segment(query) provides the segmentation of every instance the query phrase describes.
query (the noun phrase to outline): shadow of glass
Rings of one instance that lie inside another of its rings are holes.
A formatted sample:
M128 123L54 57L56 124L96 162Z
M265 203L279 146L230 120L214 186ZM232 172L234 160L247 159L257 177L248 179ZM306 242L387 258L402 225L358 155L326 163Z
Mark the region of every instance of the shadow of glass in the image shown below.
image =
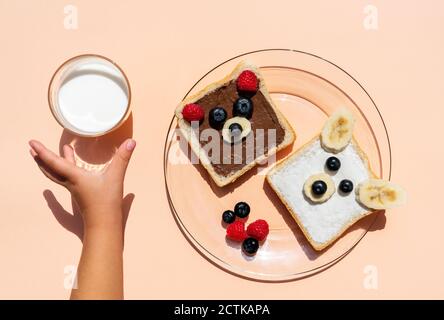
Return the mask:
M46 201L48 206L55 218L59 223L63 227L68 231L72 233L77 236L79 240L83 242L84 229L83 224L83 220L79 209L72 197L71 200L71 205L72 213L64 209L64 208L58 201L55 197L52 191L48 190L44 190L43 195ZM123 233L125 230L126 224L131 208L133 202L136 194L130 193L124 197L123 202L122 208L123 214Z
M120 127L109 133L103 136L97 137L84 137L78 136L65 129L61 136L59 144L59 153L62 155L63 146L66 144L70 145L74 148L77 165L88 170L101 170L112 158L117 148L127 139L133 137L133 118L131 113L127 119Z

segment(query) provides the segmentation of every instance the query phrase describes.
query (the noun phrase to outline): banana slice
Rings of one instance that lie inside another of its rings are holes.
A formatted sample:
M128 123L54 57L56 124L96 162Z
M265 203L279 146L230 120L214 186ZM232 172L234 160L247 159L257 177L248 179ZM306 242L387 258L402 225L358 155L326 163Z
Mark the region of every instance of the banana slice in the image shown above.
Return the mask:
M225 122L222 131L222 136L224 140L228 143L235 143L239 142L248 135L251 131L251 124L249 120L243 117L233 117ZM236 125L240 125L239 129Z
M404 204L406 200L406 194L404 190L399 186L392 183L388 181L377 179L369 179L359 184L358 188L356 189L356 193L358 201L365 206L372 209L380 210L384 209L388 209Z
M336 190L334 183L331 177L327 174L323 173L319 173L309 177L304 184L303 190L306 197L315 203L322 203L326 201L333 195Z
M355 121L353 115L349 110L345 109L340 109L331 115L330 117L326 122L321 133L321 141L323 146L326 150L334 153L342 151L348 144L351 141Z

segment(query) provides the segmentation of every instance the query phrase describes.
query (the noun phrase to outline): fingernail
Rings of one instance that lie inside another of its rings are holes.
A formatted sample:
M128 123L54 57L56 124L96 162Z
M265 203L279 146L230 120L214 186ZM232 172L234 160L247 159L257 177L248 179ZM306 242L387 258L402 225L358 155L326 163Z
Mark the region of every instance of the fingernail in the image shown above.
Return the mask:
M30 147L36 151L37 152L39 152L41 149L40 145L39 144L39 143L34 140L30 140L29 143Z
M126 147L128 151L132 151L135 147L136 145L136 141L132 139L131 139L127 142Z

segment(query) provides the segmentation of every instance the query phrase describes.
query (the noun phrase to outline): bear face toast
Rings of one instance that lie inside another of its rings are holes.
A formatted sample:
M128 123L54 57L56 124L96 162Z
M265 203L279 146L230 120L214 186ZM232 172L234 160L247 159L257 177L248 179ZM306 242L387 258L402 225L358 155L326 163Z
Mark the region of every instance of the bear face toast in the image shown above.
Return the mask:
M180 130L183 136L188 142L191 148L216 184L221 187L234 181L254 166L279 150L291 144L295 139L295 133L287 121L276 107L270 97L258 67L242 61L227 77L208 86L194 95L187 98L179 104L175 112Z
M398 186L390 182L378 179L371 170L366 156L352 136L354 123L354 118L348 110L343 109L336 112L327 120L320 134L305 145L274 166L267 174L267 181L285 205L314 249L321 250L333 243L338 238L352 225L359 220L377 210L387 209L405 203L405 192Z

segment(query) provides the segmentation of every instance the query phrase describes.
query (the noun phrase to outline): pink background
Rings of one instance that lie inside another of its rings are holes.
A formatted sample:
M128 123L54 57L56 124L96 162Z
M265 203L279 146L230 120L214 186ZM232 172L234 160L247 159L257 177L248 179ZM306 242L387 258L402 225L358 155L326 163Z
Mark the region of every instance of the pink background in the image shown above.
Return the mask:
M0 37L2 41L0 59L1 114L0 163L3 170L0 182L0 255L0 298L67 298L70 290L64 288L64 267L77 264L81 247L80 239L67 229L76 229L75 218L65 217L48 189L68 212L72 212L69 194L43 177L28 154L27 140L39 138L56 151L60 142L71 142L74 138L62 130L50 114L46 97L49 80L56 68L69 57L86 52L106 55L116 61L125 71L131 81L133 118L115 134L100 140L101 159L89 158L90 163L105 160L114 144L122 137L132 135L139 143L127 175L126 191L135 194L127 226L125 246L125 280L126 298L291 298L444 298L444 261L441 245L444 240L444 217L441 203L444 154L442 150L443 82L441 75L444 70L443 55L444 5L443 1L372 1L379 13L379 29L367 31L363 25L367 1L175 1L160 1L155 5L147 1L36 1L0 0ZM237 54L264 48L290 48L306 51L325 57L346 69L366 88L377 104L387 125L392 145L393 159L392 179L405 187L409 195L408 205L389 211L384 229L368 233L361 243L343 260L331 268L310 278L286 283L260 283L233 276L209 263L194 250L180 232L169 209L164 190L162 162L164 138L175 107L194 82L215 65ZM69 4L78 7L78 30L65 30L63 7ZM379 288L370 290L364 287L365 269L367 265L377 266ZM97 147L83 144L85 149L79 150L87 159ZM45 197L56 212L58 219L51 213Z

